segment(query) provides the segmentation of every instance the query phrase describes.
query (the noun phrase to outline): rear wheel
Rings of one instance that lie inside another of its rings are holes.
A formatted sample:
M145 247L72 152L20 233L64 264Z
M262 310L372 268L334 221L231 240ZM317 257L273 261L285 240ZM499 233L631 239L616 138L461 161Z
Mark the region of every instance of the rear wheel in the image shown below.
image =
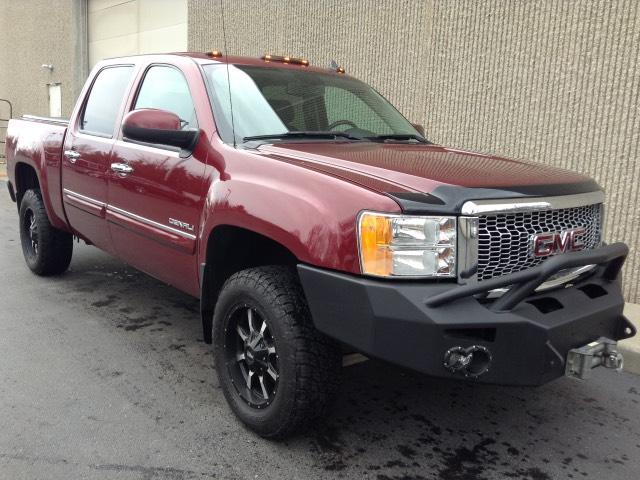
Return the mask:
M219 380L226 398L235 414L251 429L266 438L284 438L306 426L326 413L337 390L341 366L341 353L337 344L317 331L313 326L303 293L295 272L285 267L272 266L244 270L234 275L225 283L215 310L214 329L215 363Z
M26 192L21 201L19 214L21 243L24 257L29 268L38 275L44 276L57 275L66 271L71 261L73 249L73 238L71 234L58 230L51 225L47 215L40 191L33 189Z

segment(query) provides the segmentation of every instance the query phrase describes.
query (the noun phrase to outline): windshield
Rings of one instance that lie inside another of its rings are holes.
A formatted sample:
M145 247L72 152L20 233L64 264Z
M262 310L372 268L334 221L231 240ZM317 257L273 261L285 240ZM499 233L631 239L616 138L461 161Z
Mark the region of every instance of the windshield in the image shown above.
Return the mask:
M369 137L392 136L422 137L418 131L385 99L365 83L351 78L309 71L234 65L229 66L230 89L225 65L205 65L204 70L212 91L212 102L217 125L224 142L234 143L233 131L235 130L235 143L243 143L252 137L285 135L291 132L300 132L312 138L316 133L341 132L340 138L354 138L361 139Z

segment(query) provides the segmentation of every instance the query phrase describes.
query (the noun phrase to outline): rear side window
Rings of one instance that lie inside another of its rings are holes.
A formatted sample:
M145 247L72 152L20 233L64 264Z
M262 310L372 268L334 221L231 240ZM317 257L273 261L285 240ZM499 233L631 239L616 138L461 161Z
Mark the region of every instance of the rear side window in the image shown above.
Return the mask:
M91 89L80 123L80 129L85 133L112 138L117 116L133 72L133 66L107 67L98 74Z
M168 111L177 115L182 121L183 128L193 127L197 128L198 124L193 101L186 80L181 72L175 68L167 66L153 66L147 72L137 97L134 109L150 108Z

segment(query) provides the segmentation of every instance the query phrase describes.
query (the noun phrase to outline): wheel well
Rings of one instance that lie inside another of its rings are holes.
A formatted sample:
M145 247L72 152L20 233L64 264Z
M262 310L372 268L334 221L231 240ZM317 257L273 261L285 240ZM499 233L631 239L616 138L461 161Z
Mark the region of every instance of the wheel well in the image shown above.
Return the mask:
M26 191L36 188L40 188L39 180L35 169L30 165L23 163L17 163L15 170L15 177L16 189L15 193L17 202L19 208L23 196Z
M243 228L225 225L215 228L210 236L207 247L207 255L206 264L210 266L213 279L213 292L216 297L226 280L235 273L248 268L266 265L291 265L295 266L298 262L296 258L288 249L277 242L265 236Z
M248 268L267 265L289 265L294 266L299 262L294 254L288 249L279 243L261 234L236 226L223 225L215 228L209 238L207 245L206 263L203 267L201 286L201 313L203 324L205 343L211 343L211 330L214 308L221 289L227 279L235 273Z

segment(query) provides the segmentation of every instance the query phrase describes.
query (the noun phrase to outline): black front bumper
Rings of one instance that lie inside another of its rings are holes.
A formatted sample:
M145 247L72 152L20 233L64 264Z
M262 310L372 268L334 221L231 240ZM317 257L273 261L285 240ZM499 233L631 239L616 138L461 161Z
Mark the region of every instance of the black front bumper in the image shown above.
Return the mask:
M567 352L602 337L618 340L634 336L635 328L623 315L624 300L620 289L619 272L628 251L626 245L618 243L595 250L572 253L554 257L531 269L473 285L461 286L454 283L377 280L334 272L303 265L298 267L301 280L317 329L367 355L435 376L463 378L460 374L451 372L444 365L445 354L452 348L482 346L490 352L492 361L489 369L476 379L481 382L516 385L539 385L564 375ZM591 264L598 265L589 276L551 291L535 292L536 288L555 273L566 268ZM484 292L512 284L508 293L493 302L480 298Z

